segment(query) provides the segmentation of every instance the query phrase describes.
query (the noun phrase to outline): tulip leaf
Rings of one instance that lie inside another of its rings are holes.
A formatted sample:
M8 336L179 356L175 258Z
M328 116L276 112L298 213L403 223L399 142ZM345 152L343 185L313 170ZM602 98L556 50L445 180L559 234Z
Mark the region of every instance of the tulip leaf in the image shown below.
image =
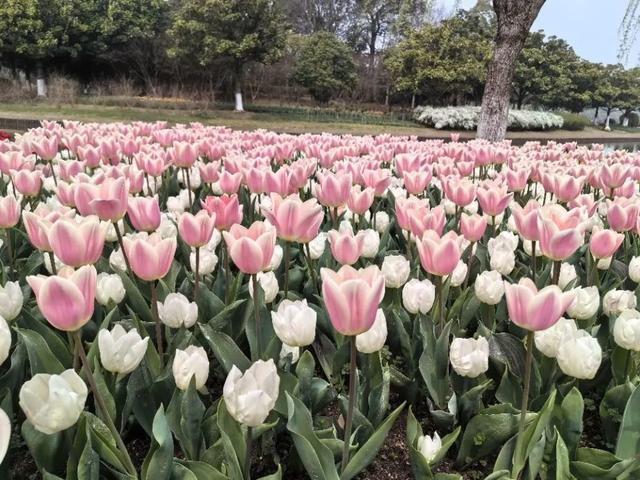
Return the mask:
M181 409L181 417L180 422L181 430L184 435L184 439L181 443L189 459L196 460L199 458L200 448L202 444L202 421L205 411L205 407L196 389L194 376L192 376L188 389L182 394Z
M383 420L389 406L390 384L390 374L388 365L383 365L380 351L375 353L366 355L369 368L367 368L366 387L365 394L368 390L367 403L367 417L373 426L378 427Z
M39 373L56 374L62 373L65 369L64 367L52 352L46 342L40 334L32 330L19 328L14 328L23 341L27 349L29 360L30 368L32 376Z
M599 413L605 438L610 444L615 444L618 434L626 405L635 387L630 381L624 384L615 386L606 392L599 406Z
M244 466L244 460L247 446L245 437L240 424L233 419L226 408L225 400L221 400L218 405L217 416L218 425L221 435L226 462L227 470L232 479L240 479L245 478L242 466Z
M404 408L406 403L404 401L399 407L395 409L364 444L357 451L350 460L340 476L340 480L350 480L372 463L377 453L387 437L389 431Z
M447 323L436 340L433 323L430 319L422 325L422 332L424 344L424 349L419 361L419 368L427 386L430 395L437 407L441 409L445 409L447 402L447 396L450 385L448 364L449 366L449 341L451 322Z
M609 452L601 450L589 448L578 448L576 455L576 460L571 462L571 470L575 477L581 480L606 480L631 479L630 473L640 471L640 459L635 458L623 460Z
M196 476L189 468L185 466L180 463L174 461L172 467L171 476L171 480L197 480Z
M315 361L312 354L309 350L304 350L298 361L295 370L296 375L298 378L298 384L297 395L308 407L310 405L309 394L310 394L311 380L315 371Z
M290 433L297 452L310 478L315 478L327 480L338 480L339 478L332 452L320 440L313 429L313 424L310 412L300 400L287 393L288 417L287 428Z
M182 465L190 470L197 480L229 480L229 478L221 472L209 464L199 461L193 461L174 459L174 466L178 464Z
M557 479L566 479L570 480L575 478L570 472L569 451L560 433L556 431L557 435L555 453L556 460L555 471Z
M52 473L59 473L64 472L66 460L66 452L65 431L55 433L50 435L39 432L27 419L22 423L21 433L30 452L39 470L41 471L45 470Z
M214 354L227 374L234 365L243 372L251 366L250 361L231 338L223 332L213 330L209 325L199 325L200 330L211 348Z
M573 455L577 448L583 429L583 424L584 402L579 390L574 387L564 398L559 408L553 413L559 418L554 418L559 434L562 438L564 448Z
M640 410L640 388L636 387L629 399L625 408L619 433L615 453L618 458L623 459L630 459L637 456L640 451L640 418L638 414Z
M54 356L58 359L65 369L67 368L71 368L73 358L67 342L63 341L59 334L51 328L50 328L46 322L36 320L28 311L24 310L20 317L19 323L22 328L26 328L39 334L47 344Z
M134 312L147 322L154 322L149 303L145 299L134 280L131 279L127 273L120 273L120 276L123 282L127 296L128 302L131 306Z
M77 471L78 479L83 480L98 480L100 473L100 456L93 450L89 435L79 458Z
M142 478L146 480L170 480L173 468L173 455L174 451L173 438L167 422L163 406L161 404L154 417L152 431L153 435L152 444L142 466Z
M96 381L96 385L100 394L104 400L108 411L107 412L103 412L98 409L97 410L98 415L104 420L104 415L109 415L111 419L117 419L117 409L115 400L105 380L104 376L100 367L100 364L96 359L94 369L94 377Z
M85 411L84 414L87 424L87 434L91 436L91 442L94 449L102 460L106 461L120 472L126 472L125 461L122 452L117 447L116 442L111 432L99 417Z
M258 480L282 480L282 469L280 464L278 464L278 468L276 472L272 474L265 476L259 478Z
M411 407L410 406L407 416L406 440L409 450L409 455L414 479L431 479L433 476L429 463L424 456L417 448L418 439L424 434L421 426L414 415Z

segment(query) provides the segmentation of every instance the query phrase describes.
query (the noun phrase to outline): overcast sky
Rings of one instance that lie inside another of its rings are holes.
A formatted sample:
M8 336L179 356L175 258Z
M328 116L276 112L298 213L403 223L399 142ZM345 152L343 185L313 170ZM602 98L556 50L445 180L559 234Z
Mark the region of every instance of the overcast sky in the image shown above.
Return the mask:
M564 39L573 47L577 54L591 61L605 63L617 63L617 56L619 43L618 30L625 12L627 0L547 0L533 26L534 30L543 29L548 35L555 35ZM628 66L637 66L640 62L639 54L640 49L636 47L629 56ZM467 8L475 4L476 0L461 0L461 7ZM455 0L440 0L450 8L455 4Z

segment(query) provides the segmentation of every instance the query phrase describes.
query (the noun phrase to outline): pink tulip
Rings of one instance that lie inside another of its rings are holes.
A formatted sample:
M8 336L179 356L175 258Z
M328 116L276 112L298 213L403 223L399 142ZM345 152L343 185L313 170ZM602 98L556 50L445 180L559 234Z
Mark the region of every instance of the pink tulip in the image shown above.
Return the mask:
M266 177L267 171L259 168L248 168L244 173L244 181L251 193L257 194L261 194L265 192L266 188Z
M215 218L215 224L216 228L222 231L229 230L232 225L241 223L243 216L243 206L239 204L238 196L234 194L232 195L223 195L219 197L209 196L201 202L204 209Z
M589 246L591 252L595 259L599 259L612 257L621 245L624 239L624 234L615 232L616 231L606 229L595 232L591 235Z
M445 276L451 274L457 265L461 257L461 243L462 237L457 234L452 230L443 236L439 236L434 230L427 230L421 238L416 238L416 243L422 267L430 274L440 276Z
M484 214L495 217L504 212L504 211L511 201L514 193L508 193L501 187L494 186L489 188L481 188L477 190L477 194L478 202Z
M384 278L377 266L370 266L366 268L357 270L348 265L344 265L336 272L326 268L321 268L322 286L322 293L326 309L333 326L341 335L352 336L357 335L370 329L375 320L378 307L384 296L385 289Z
M612 229L618 232L623 232L628 231L634 228L636 224L640 210L640 206L635 202L621 199L618 199L614 202L610 202L607 212L607 221Z
M134 238L125 237L123 241L125 252L130 263L132 269L136 276L145 281L155 281L161 279L166 276L169 271L173 261L177 245L175 237L162 239L158 233L147 235L143 234Z
M337 174L327 173L321 177L315 188L315 196L322 205L329 207L339 207L347 203L349 197L352 184L352 177L348 174Z
M75 208L75 186L59 180L56 190L56 196L61 203L66 206Z
M432 172L429 170L425 171L405 172L402 177L405 188L409 194L415 195L419 195L423 193L431 181L432 177Z
M219 184L222 191L226 194L233 194L237 192L239 188L243 178L241 173L231 173L227 170L223 170L219 178Z
M521 237L530 241L539 241L541 226L538 211L540 207L536 200L529 200L529 201L524 208L515 203L511 206L511 212L513 216L516 228Z
M67 277L59 276L28 276L27 281L34 292L38 306L42 314L51 325L60 330L67 331L76 331L83 327L91 318L94 311L97 277L95 266L83 266Z
M40 171L31 171L25 170L15 171L15 170L11 172L12 181L16 189L20 193L26 197L37 197L40 192L42 185L42 177Z
M155 197L130 197L128 201L127 212L132 225L136 230L150 232L154 231L160 226L161 220L161 215L159 206L158 197L154 196Z
M14 227L19 222L21 209L20 204L14 196L7 196L5 197L0 197L0 229L5 229Z
M395 211L397 222L401 229L407 231L411 231L411 219L414 214L414 210L422 208L427 209L429 208L429 199L419 199L413 196L406 198L397 198L395 202Z
M519 192L525 189L530 175L530 171L524 169L514 170L510 169L506 171L505 177L507 185L509 191L515 192Z
M369 169L363 171L362 175L365 186L371 188L375 189L375 196L378 197L382 196L390 184L391 180L390 171L383 169Z
M49 233L52 226L52 223L48 220L39 216L34 213L25 211L23 214L23 222L29 239L32 245L37 249L43 252L51 252L52 250L49 240Z
M584 238L583 232L578 228L571 228L561 229L552 221L546 220L542 220L539 242L543 255L555 261L562 261L567 259L576 252L579 247L583 244Z
M469 215L463 212L460 219L460 232L468 242L478 242L483 236L487 226L487 219L483 216L477 214Z
M96 196L88 203L94 214L104 221L109 221L114 223L122 219L127 211L128 201L128 189L125 179L122 177L115 180L107 180L100 185L96 192Z
M42 160L46 161L50 161L57 155L58 151L58 137L53 136L49 138L42 138L37 142L33 144L33 148L35 152Z
M439 205L431 209L424 207L414 208L409 215L410 232L417 237L422 237L425 231L430 230L435 231L439 236L443 233L446 221L445 211L443 206Z
M476 186L468 179L450 178L442 181L443 190L446 197L448 199L458 206L463 207L468 205L474 201L476 197Z
M181 237L184 242L191 247L198 248L208 244L212 237L215 226L215 213L212 217L206 210L200 210L196 215L186 212L180 216L178 224L178 229Z
M265 190L270 193L276 193L284 197L297 191L297 186L292 171L285 167L281 167L278 171L274 172L270 170L266 170L264 180Z
M191 168L195 162L198 156L198 154L196 146L188 142L175 142L171 153L174 165L179 168Z
M539 291L533 281L527 278L522 278L518 284L511 284L505 281L505 293L510 320L522 328L531 331L540 331L551 327L558 321L573 301L575 296L573 292L563 292L557 285L549 285Z
M94 217L89 217L81 220L80 222L65 218L61 218L53 224L49 231L48 239L53 252L63 263L74 268L86 265L95 264L100 258L102 254L105 242L106 228Z
M584 184L585 178L583 177L576 178L569 175L554 175L554 188L553 190L559 201L566 202L573 200L579 195L582 190Z
M246 274L256 274L268 268L274 251L276 238L276 233L274 229L268 227L264 222L256 221L248 228L238 224L232 225L229 231L222 232L226 243L229 254L234 263L240 271Z
M297 195L292 195L284 199L277 193L271 193L272 205L271 210L263 209L264 216L275 226L278 237L286 241L303 243L307 243L314 239L318 234L319 229L324 217L324 213L321 206L317 202L315 198L302 202Z
M198 168L202 182L209 184L215 183L219 178L220 162L211 162L207 163L199 162L198 164Z
M351 189L350 195L347 201L348 208L355 214L363 216L367 212L373 203L375 195L375 190L371 188L363 188L358 185L354 185Z
M359 232L354 235L352 231L348 230L341 232L334 230L328 231L328 235L331 251L333 256L341 265L351 265L355 263L362 254L364 247L365 236L363 232Z
M610 165L603 165L598 173L598 178L601 185L610 190L621 186L628 177L628 173L629 167L620 163L615 163Z

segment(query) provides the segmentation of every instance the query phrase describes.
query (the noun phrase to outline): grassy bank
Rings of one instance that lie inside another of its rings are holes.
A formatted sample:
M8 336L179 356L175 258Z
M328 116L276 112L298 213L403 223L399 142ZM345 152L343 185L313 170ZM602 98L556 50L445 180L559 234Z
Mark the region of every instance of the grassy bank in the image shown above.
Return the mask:
M157 104L152 107L109 105L94 103L70 104L57 104L41 102L7 103L0 105L0 118L11 119L55 120L68 119L84 121L110 122L117 121L150 121L165 120L172 123L200 122L209 125L223 125L231 128L244 130L263 129L294 133L312 132L317 133L324 132L340 134L375 135L383 134L404 135L413 135L429 138L448 138L451 132L422 127L407 120L391 117L362 114L348 114L337 112L317 114L306 113L285 108L277 109L258 108L244 113L237 113L227 109L211 109L167 108ZM545 132L509 132L508 137L517 140L547 140L593 142L619 142L640 140L640 131L620 131L604 132L603 130L588 127L581 131L558 130ZM475 132L461 132L463 138L472 138Z

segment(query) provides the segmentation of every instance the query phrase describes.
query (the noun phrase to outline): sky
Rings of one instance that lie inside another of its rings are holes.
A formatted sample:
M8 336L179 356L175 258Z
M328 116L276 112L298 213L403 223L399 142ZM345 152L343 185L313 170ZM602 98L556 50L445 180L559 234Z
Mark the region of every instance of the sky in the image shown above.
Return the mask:
M547 0L533 26L532 30L544 30L546 34L553 35L565 39L574 49L578 55L590 61L602 63L618 63L617 57L619 44L618 30L626 10L627 0ZM630 67L640 65L640 45L636 45L630 53L626 66ZM475 0L460 0L461 8L467 8L476 4ZM455 4L456 0L442 0L442 4L450 8Z

